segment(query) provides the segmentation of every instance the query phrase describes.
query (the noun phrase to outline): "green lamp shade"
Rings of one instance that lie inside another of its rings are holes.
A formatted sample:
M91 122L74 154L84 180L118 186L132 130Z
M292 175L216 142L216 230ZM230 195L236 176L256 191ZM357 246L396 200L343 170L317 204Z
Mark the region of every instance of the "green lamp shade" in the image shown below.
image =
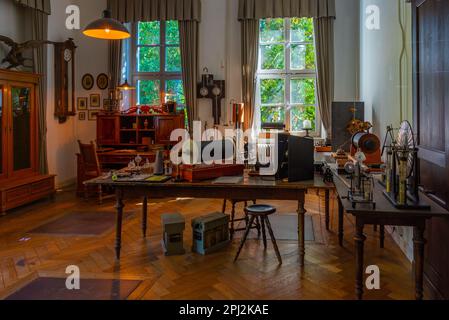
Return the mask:
M119 40L128 38L131 36L127 29L123 24L116 20L111 18L111 13L108 9L103 12L103 18L96 20L91 23L84 29L83 34L87 36L100 39L115 40Z

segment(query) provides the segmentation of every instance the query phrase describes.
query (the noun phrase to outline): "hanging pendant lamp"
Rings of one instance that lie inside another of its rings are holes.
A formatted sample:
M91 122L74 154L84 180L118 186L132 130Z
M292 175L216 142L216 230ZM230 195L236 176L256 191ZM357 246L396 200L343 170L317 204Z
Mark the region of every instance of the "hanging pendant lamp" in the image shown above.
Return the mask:
M84 29L83 34L87 36L100 39L113 40L119 40L128 38L131 36L129 32L125 26L117 20L113 19L110 10L104 10L103 13L103 18L96 20L91 23Z

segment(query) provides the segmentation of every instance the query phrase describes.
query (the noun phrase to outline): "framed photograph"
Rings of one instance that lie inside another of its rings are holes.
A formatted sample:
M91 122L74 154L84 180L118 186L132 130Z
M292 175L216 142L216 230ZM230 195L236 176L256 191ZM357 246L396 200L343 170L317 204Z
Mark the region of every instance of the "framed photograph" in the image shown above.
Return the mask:
M99 113L99 111L97 110L89 110L88 113L88 120L91 121L95 121L97 120L97 116Z
M79 111L83 110L87 110L88 108L88 98L86 97L80 97L78 98L77 99L77 110Z
M90 74L85 74L82 78L82 85L83 89L88 91L92 89L94 85L94 77Z
M98 75L97 80L97 86L100 90L104 90L108 88L109 84L109 78L106 74L102 73Z
M78 118L81 122L82 121L86 120L86 112L79 112L78 114Z
M110 105L110 99L103 99L103 109L108 110Z
M101 105L100 99L100 95L98 94L91 94L90 97L90 109L100 109Z

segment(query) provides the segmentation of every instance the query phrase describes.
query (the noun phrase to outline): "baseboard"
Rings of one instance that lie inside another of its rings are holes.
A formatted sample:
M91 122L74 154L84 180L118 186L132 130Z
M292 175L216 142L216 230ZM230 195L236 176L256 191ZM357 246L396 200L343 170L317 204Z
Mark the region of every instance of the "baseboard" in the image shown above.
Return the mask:
M67 189L76 185L76 178L72 178L64 181L58 181L56 185L56 188L59 189Z

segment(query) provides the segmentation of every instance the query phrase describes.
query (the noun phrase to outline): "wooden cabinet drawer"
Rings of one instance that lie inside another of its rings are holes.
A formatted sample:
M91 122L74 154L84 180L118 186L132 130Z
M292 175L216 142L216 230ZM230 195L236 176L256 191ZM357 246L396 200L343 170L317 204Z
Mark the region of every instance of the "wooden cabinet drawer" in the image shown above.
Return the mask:
M11 189L6 191L6 202L12 202L18 199L20 199L29 196L31 193L31 189L29 185L24 185L26 186L15 187L17 188Z
M32 184L31 189L31 193L34 194L45 192L46 192L53 189L54 188L54 184L53 179L49 179L41 181Z

